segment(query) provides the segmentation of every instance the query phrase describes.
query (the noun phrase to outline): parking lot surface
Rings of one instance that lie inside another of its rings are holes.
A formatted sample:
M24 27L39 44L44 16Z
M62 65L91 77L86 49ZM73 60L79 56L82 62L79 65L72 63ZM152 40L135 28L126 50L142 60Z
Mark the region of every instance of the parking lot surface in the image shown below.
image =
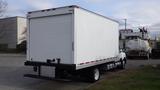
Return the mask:
M24 77L23 75L31 72L31 68L30 67L26 67L24 66L24 62L26 57L25 55L17 54L0 54L0 90L82 90L86 87L90 85L92 83L87 83L82 81L74 80L68 81L58 80L47 80L39 79ZM128 60L127 69L137 68L142 65L151 64L160 64L160 60L156 59L158 60ZM104 74L102 77L105 75L107 75L108 74Z

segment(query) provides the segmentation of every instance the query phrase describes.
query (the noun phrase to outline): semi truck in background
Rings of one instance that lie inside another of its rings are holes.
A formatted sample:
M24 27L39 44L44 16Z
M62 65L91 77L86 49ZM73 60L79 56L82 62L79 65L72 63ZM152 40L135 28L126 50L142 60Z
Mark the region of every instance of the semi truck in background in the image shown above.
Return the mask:
M120 32L120 48L123 49L125 50L123 51L125 51L128 58L145 58L149 59L150 57L152 48L149 42L150 42L150 36L146 28L144 27L138 29L139 31L140 32L136 32L136 30L134 31L131 29L125 29L127 30L121 29Z
M64 78L69 78L70 76L77 75L86 77L88 81L93 82L99 80L101 72L109 70L114 68L118 68L125 69L126 59L125 53L119 51L119 25L117 21L111 19L82 8L78 6L72 5L73 6L68 6L57 8L29 12L27 16L28 20L27 44L27 59L24 64L27 66L33 67L33 71L35 71L36 75L30 74L25 74L25 76L30 77L43 77ZM46 74L46 71L48 71L49 74Z
M149 59L150 57L151 52L151 48L149 44L148 40L145 40L137 36L131 36L127 38L125 43L126 47L126 51L127 57L138 57L136 56L140 57L143 57Z

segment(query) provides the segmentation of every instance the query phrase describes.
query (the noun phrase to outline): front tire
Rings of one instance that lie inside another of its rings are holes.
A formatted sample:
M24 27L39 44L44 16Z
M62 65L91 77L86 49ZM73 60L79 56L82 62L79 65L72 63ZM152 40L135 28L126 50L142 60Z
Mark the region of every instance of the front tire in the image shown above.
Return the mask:
M125 69L125 65L126 63L125 62L127 61L123 60L120 60L121 63L119 68L121 69Z

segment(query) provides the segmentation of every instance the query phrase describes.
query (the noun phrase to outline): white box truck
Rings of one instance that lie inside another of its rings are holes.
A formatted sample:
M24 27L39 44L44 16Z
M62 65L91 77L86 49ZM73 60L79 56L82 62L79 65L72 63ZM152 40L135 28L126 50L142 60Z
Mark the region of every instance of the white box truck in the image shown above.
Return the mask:
M28 20L28 32L27 37L28 35L27 44L27 60L25 63L26 66L33 66L34 71L38 71L37 76L41 77L43 66L51 67L55 67L55 78L61 78L65 76L72 75L80 75L85 76L91 81L95 81L99 80L100 74L101 71L110 69L114 67L119 67L124 68L125 64L125 53L119 52L119 30L118 32L119 25L116 21L82 8L73 4L72 6L69 6L44 10L29 12L27 16Z

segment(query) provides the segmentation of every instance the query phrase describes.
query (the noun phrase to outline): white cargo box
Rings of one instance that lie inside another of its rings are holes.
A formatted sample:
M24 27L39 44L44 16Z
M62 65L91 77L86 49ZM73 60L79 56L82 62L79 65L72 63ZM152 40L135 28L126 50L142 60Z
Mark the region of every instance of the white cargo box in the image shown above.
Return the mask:
M91 63L97 64L95 63L99 61L105 60L105 62L111 60L116 57L119 53L119 33L118 28L119 24L115 21L106 17L100 15L84 9L77 6L69 6L65 7L50 9L38 11L29 12L28 15L28 28L27 59L29 61L43 62L47 62L47 59L53 60L59 57L61 65L62 64L73 64L77 66L78 66Z

